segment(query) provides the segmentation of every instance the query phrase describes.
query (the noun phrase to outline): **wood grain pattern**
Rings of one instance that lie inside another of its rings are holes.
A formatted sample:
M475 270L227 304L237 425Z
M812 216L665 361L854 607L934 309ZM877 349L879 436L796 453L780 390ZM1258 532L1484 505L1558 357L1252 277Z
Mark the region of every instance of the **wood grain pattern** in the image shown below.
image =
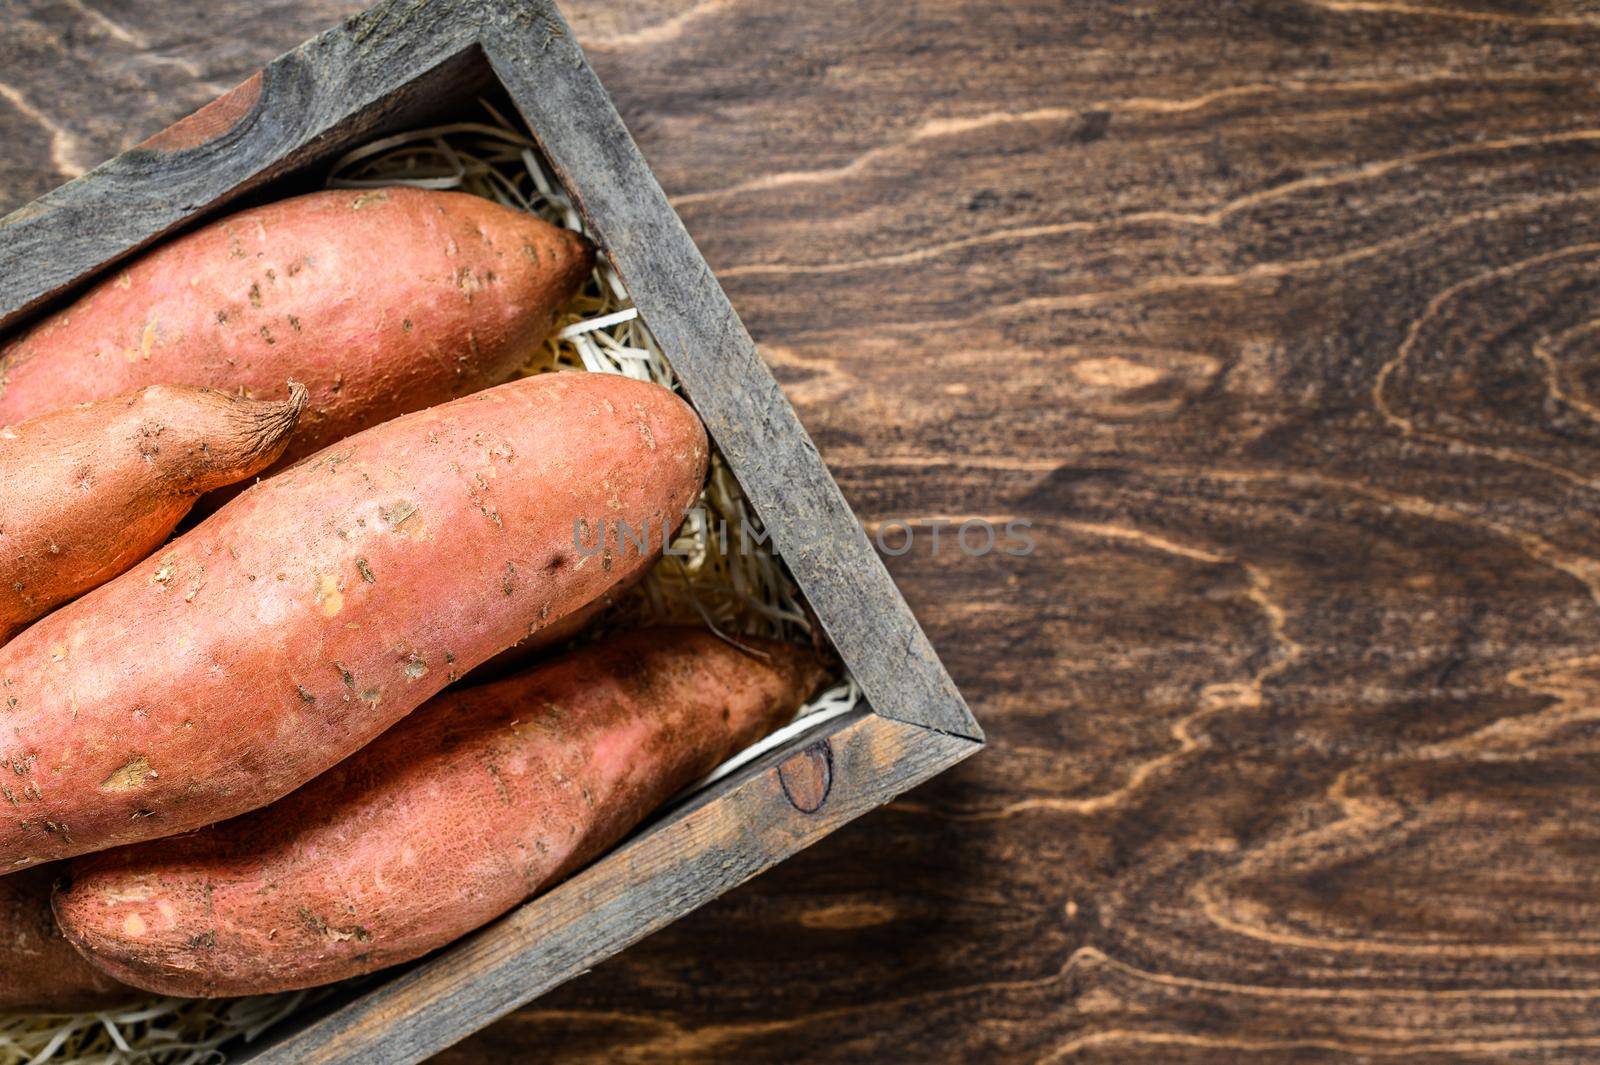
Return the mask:
M1600 1057L1594 890L1600 870L1595 510L1600 170L1600 6L1580 0L1255 1L774 5L761 0L580 1L564 8L646 154L858 511L873 520L1016 516L1034 522L1034 555L970 560L914 552L887 561L989 734L991 750L446 1054L443 1061L754 1061L1351 1062L1588 1062ZM147 37L144 49L115 38L83 8L4 1L0 105L5 200L12 207L177 118L357 4L224 3L241 32L190 0L104 11ZM213 85L201 93L167 58L194 64Z
M263 74L259 71L238 86L173 125L140 143L137 147L157 152L177 152L199 148L211 141L223 137L248 117L260 100L263 84Z

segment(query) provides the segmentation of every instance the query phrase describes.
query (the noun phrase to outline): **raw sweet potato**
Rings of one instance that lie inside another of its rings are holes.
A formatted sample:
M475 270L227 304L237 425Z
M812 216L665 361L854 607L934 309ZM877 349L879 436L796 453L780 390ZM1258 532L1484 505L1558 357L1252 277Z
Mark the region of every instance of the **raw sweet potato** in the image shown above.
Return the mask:
M398 188L363 192L320 192L246 210L160 246L90 290L84 297L0 348L0 425L151 384L200 385L260 398L282 398L289 378L306 383L311 397L283 465L361 429L505 381L536 348L593 266L593 249L581 236L472 195Z
M0 877L0 1012L75 1012L105 1008L137 998L141 993L120 983L91 965L61 934L51 911L51 890L60 866L41 866L13 876Z
M0 870L192 829L269 803L337 763L457 678L521 638L578 610L627 577L652 554L618 533L616 522L657 530L679 518L701 488L709 451L704 430L691 407L660 386L607 375L576 373L527 378L378 426L256 485L143 564L34 624L0 650L0 769L11 766L0 789Z
M561 645L574 639L620 602L660 559L660 543L655 543L657 550L643 564L590 603L495 655L463 679L465 683L474 684L501 678L526 666L535 659L558 650ZM670 532L677 532L674 525Z
M0 644L5 633L120 574L160 546L201 493L245 479L270 465L283 451L305 401L306 389L296 384L288 401L252 402L203 388L153 387L124 396L67 409L0 429Z
M508 680L445 694L327 774L270 808L188 835L74 861L54 903L62 930L94 963L123 981L166 994L209 996L249 994L313 986L413 959L480 926L600 854L667 799L730 755L788 720L822 677L820 662L808 648L755 640L763 659L735 649L702 629L641 630L581 649Z

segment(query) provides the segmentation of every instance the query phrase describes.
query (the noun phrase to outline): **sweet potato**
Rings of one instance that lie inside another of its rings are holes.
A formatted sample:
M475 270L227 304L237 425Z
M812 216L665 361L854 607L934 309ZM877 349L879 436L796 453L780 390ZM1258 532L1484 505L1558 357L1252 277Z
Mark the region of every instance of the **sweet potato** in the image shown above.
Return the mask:
M573 640L619 603L661 558L660 543L655 543L657 550L638 568L590 603L495 655L464 678L464 683L475 684L501 678L526 666L535 659L558 650L562 644Z
M141 993L115 980L90 964L61 934L51 911L51 890L60 867L51 864L0 879L0 1012L76 1012L106 1008L138 997Z
M447 693L341 765L276 805L196 833L74 861L53 903L63 931L94 963L119 979L159 993L202 996L240 995L313 986L410 960L480 926L600 854L674 793L791 717L823 675L816 655L798 646L755 640L764 660L735 649L702 629L642 630L586 647L505 681Z
M689 406L662 387L607 375L574 373L523 379L368 430L253 487L140 566L43 619L0 648L0 770L0 870L192 829L270 803L346 757L457 678L524 636L577 611L628 577L652 554L617 533L615 522L656 529L679 518L703 484L708 454L705 431ZM577 545L576 522L595 530ZM586 555L604 530L605 550Z
M162 544L201 493L251 477L281 455L306 399L305 388L295 385L288 401L251 402L203 388L153 387L128 395L68 409L0 429L0 637L127 570Z
M306 383L310 402L282 466L366 427L505 381L536 348L593 266L593 248L579 235L467 194L395 188L366 192L319 192L249 209L159 246L0 349L0 425L151 384L200 385L260 398L282 398L289 378Z

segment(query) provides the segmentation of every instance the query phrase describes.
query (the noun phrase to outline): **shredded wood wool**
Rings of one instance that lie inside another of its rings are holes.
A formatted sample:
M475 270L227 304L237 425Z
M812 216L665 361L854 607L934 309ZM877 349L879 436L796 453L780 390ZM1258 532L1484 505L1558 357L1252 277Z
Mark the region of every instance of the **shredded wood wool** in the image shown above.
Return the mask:
M770 547L737 482L720 455L713 452L709 479L698 506L689 514L671 549L640 584L595 627L599 633L651 623L703 624L736 643L741 634L807 640L812 629L793 584ZM226 1000L160 998L105 1012L68 1015L0 1015L0 1064L109 1065L196 1065L226 1061L224 1047L248 1041L328 993L326 989ZM527 130L484 102L480 119L395 135L354 150L332 165L327 186L355 190L402 185L475 194L583 232L581 216L551 174ZM612 267L601 256L593 274L542 348L529 359L524 374L585 371L620 374L678 389L670 367ZM801 710L794 723L726 763L693 790L707 787L800 733L852 711L862 700L857 684L846 675Z

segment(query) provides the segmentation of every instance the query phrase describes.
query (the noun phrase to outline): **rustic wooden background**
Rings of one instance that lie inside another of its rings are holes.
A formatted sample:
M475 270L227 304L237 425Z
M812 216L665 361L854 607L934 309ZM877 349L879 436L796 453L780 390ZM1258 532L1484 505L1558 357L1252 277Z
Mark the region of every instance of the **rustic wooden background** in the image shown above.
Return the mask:
M890 564L990 734L990 751L449 1053L448 1062L548 1061L1557 1062L1600 1061L1600 325L1600 6L1596 0L820 1L572 0L566 9L647 154L863 516L921 521L922 546ZM359 0L0 0L0 207L15 206L157 130L359 5ZM972 559L926 548L933 522L975 515L1033 523L1034 555Z

